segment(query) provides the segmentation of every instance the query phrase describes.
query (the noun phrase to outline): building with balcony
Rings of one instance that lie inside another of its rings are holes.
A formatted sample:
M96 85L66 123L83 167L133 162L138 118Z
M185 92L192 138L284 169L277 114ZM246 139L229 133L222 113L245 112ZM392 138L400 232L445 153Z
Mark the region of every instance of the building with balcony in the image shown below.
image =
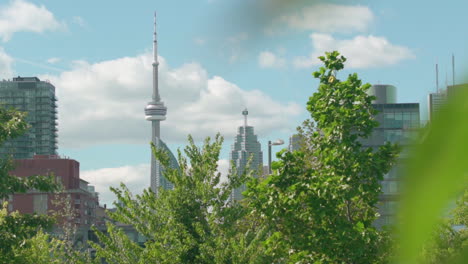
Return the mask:
M11 155L13 159L29 159L36 155L53 155L57 154L57 130L58 123L57 120L57 99L55 95L55 87L47 81L42 81L35 77L18 77L8 80L0 81L0 107L16 109L20 111L27 112L26 121L30 125L30 129L24 134L16 138L4 142L0 149L0 156L4 157Z

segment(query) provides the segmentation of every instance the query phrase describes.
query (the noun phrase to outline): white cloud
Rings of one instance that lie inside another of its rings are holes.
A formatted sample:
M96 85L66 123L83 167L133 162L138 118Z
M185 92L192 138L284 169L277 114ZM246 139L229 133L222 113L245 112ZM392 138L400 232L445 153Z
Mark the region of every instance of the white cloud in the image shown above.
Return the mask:
M11 57L6 53L2 47L0 47L0 78L10 79L13 75L12 65L13 61L14 61L12 57Z
M110 189L110 187L119 187L121 182L125 184L134 195L142 193L143 189L148 189L150 185L150 164L141 164L137 165L133 165L111 168L104 168L93 170L80 171L80 178L81 178L89 182L89 184L95 186L95 190L99 193L100 204L107 204L108 207L112 207L112 202L116 200L115 194ZM221 182L227 182L227 176L230 166L229 160L222 159L217 162L218 166L218 170L221 174Z
M261 68L281 68L285 66L286 62L284 58L281 58L275 54L269 51L264 51L260 53L258 58L258 62Z
M116 200L115 194L110 191L109 187L119 187L121 182L125 184L133 194L141 194L143 189L147 189L149 187L150 177L150 164L140 164L140 165L116 167L117 168L105 168L94 170L89 170L80 172L80 178L88 181L91 185L95 186L95 190L99 193L100 204L107 204L108 207L112 207L112 202Z
M0 6L0 37L4 42L9 40L14 33L22 31L41 33L48 30L56 30L64 26L56 20L54 16L44 5L38 6L23 0L13 0L7 5Z
M57 63L61 61L61 58L53 57L48 59L47 58L47 63L52 64L53 64Z
M128 57L92 64L82 61L74 63L73 70L64 72L59 75L46 75L39 78L49 79L56 87L59 100L59 147L78 147L95 144L120 143L148 143L150 139L150 123L144 120L144 108L151 97L152 78L151 53L133 57ZM246 91L219 76L209 77L205 69L197 63L185 64L177 68L170 68L164 59L160 57L159 78L159 86L162 99L168 108L167 120L161 123L162 137L167 141L185 142L187 134L191 134L198 140L219 132L230 138L234 136L238 125L242 123L241 110L247 106L250 112L249 123L253 124L258 135L264 135L271 131L284 130L292 126L291 122L294 116L299 114L301 108L296 103L275 101L259 90Z
M372 12L368 7L364 6L338 5L332 4L317 4L312 6L308 6L297 12L279 17L271 28L267 29L268 32L274 32L278 26L285 23L291 28L299 30L307 30L323 32L342 32L346 33L353 32L362 32L366 31L373 20L374 16Z
M310 57L299 57L294 60L293 64L299 68L309 67L320 63L321 62L316 58L323 55L326 51L338 50L343 56L347 57L346 68L361 68L382 67L396 64L403 60L415 58L415 56L409 48L392 44L386 38L369 35L370 36L357 36L353 39L341 40L336 39L331 36L332 35L315 33L310 35L312 41L313 51Z
M230 161L226 159L221 159L220 161L219 159L217 163L218 167L218 172L222 173L221 174L221 178L220 181L222 182L226 182L228 181L227 176L229 172L230 166Z

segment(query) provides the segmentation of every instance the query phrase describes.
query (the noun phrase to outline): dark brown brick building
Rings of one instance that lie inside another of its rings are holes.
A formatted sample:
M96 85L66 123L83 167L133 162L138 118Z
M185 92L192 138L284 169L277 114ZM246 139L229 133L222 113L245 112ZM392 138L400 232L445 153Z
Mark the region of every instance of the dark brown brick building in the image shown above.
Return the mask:
M75 160L67 158L62 158L56 155L36 155L31 159L23 159L15 160L15 168L10 174L20 177L27 177L33 175L54 175L58 181L63 184L63 193L59 194L55 194L40 192L35 190L31 190L24 194L14 194L10 199L9 210L30 214L34 213L41 214L49 214L65 212L67 208L70 215L63 219L74 224L77 228L83 243L86 239L88 230L96 221L96 208L99 206L98 201L98 194L94 191L94 187L89 185L86 181L80 178L79 163Z

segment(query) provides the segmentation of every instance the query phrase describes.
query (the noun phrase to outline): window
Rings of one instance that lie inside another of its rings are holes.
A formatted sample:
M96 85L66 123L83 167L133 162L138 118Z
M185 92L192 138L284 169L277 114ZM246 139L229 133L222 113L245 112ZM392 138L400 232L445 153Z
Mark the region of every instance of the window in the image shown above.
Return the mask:
M403 120L403 114L400 112L396 112L395 115L395 120Z
M388 184L388 191L390 194L394 194L398 193L398 182L394 181L389 181Z
M403 115L403 120L407 121L411 120L411 113L407 112L404 112Z
M46 214L48 209L48 198L47 194L35 194L33 200L33 209L35 213L42 214Z

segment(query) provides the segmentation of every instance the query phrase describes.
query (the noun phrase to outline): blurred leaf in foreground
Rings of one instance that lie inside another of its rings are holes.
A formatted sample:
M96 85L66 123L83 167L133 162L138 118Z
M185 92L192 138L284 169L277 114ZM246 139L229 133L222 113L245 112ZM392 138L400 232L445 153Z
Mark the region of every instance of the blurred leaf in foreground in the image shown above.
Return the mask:
M461 89L456 96L452 96L447 104L422 133L422 142L415 147L408 161L404 177L404 186L401 204L399 234L399 251L397 255L400 263L415 263L423 246L430 237L444 211L468 185L468 121L468 89Z

